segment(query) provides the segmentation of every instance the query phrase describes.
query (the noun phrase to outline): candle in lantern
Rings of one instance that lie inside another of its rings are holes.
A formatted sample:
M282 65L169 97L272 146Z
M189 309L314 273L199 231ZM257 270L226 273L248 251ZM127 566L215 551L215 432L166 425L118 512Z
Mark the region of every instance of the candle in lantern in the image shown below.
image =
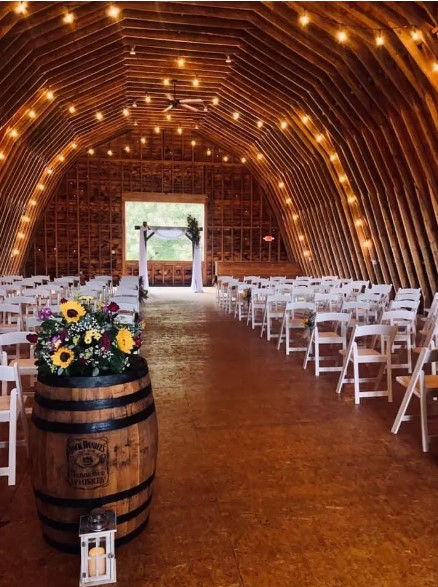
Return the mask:
M102 547L92 547L89 552L88 573L89 577L96 576L106 575L106 560L104 556L105 554L105 549Z

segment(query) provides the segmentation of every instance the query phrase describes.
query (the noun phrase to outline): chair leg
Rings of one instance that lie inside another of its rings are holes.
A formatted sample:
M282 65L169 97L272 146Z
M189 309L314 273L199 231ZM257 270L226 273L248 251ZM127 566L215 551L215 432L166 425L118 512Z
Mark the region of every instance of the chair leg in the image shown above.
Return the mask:
M391 355L388 355L387 364L386 363L387 379L387 386L388 398L388 402L392 402L393 398L392 397L392 376L391 359Z
M314 339L314 345L315 365L315 375L318 376L320 375L320 363L319 365L320 357L320 353L319 344Z
M303 367L305 370L307 367L307 365L310 358L311 350L314 339L314 329L312 329L311 335L309 341L304 360Z
M428 433L427 410L427 395L424 383L424 377L420 384L420 400L421 422L422 446L423 452L428 452L429 448L429 444L430 438Z
M357 359L356 361L356 356L353 356L354 384L354 388L355 404L360 404L360 391L359 372L359 365Z
M17 392L13 391L11 394L10 403L9 437L8 446L8 485L11 486L16 484L16 444L17 422Z
M290 330L288 325L287 322L285 326L286 328L285 340L286 350L286 355L289 355L290 351Z
M283 318L280 331L279 337L277 345L277 350L279 350L282 342L283 333L284 329L285 322L284 318Z

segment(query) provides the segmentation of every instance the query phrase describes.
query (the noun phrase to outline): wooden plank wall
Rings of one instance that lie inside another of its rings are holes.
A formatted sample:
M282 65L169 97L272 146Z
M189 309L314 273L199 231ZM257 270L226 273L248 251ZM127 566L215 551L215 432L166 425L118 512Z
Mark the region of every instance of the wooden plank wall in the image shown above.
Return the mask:
M117 277L122 272L122 192L146 192L207 194L207 276L211 281L215 261L286 261L288 257L277 222L262 190L245 166L209 142L197 137L195 146L191 145L193 135L179 136L170 131L162 131L159 135L151 131L147 133L131 133L94 148L94 154L79 157L62 178L37 227L30 245L26 268L26 274L49 274L56 276L81 273L86 277L101 273L110 273ZM161 284L180 285L190 283L191 273L178 262L172 268L156 262L156 272L151 275L152 281ZM275 235L273 243L263 242L263 235ZM132 273L133 265L129 264L128 270ZM228 162L223 162L223 157L229 157Z

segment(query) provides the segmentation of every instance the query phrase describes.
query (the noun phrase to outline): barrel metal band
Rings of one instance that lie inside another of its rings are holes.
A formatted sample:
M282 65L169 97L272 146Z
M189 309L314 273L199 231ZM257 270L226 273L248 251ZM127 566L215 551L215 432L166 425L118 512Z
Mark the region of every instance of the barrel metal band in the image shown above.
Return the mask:
M39 518L42 523L46 526L60 531L71 532L77 533L79 528L79 522L74 523L58 521L48 517L39 512L38 511ZM117 525L121 524L131 520L135 518L145 510L150 504L152 500L152 493L145 502L135 509L126 513L117 516Z
M145 409L130 416L114 420L106 420L98 422L80 423L73 423L55 422L43 419L33 413L31 418L34 425L40 429L49 432L67 434L89 434L107 432L121 429L136 424L149 418L155 411L155 405L153 402Z
M71 508L83 508L92 509L129 498L148 488L153 482L155 475L155 470L147 479L138 485L120 492L96 498L82 499L63 498L49 495L39 490L34 489L34 493L37 498L44 503L55 506Z
M60 542L50 537L43 532L43 536L45 540L49 545L58 550L67 553L74 554L78 553L80 549L78 539L75 544L69 544ZM116 538L115 543L116 546L120 546L128 542L138 536L148 524L149 520L149 516L147 516L145 520L134 530L130 533L120 538Z
M151 384L134 393L115 398L106 398L84 401L55 400L46 397L37 392L35 395L35 402L43 408L55 411L87 411L107 409L122 407L146 398L152 393L152 385Z

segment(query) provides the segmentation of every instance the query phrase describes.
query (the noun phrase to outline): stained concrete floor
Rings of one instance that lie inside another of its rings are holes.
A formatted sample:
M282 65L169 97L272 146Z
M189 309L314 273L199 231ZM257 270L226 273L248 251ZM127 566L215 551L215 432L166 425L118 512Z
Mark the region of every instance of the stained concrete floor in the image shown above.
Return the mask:
M216 309L212 290L195 295L179 289L152 290L146 312L145 354L150 366L160 427L159 461L150 525L140 537L117 551L119 587L435 587L438 583L438 516L437 512L438 460L438 439L428 455L422 455L418 425L406 423L396 438L389 431L402 394L398 389L393 406L380 397L366 400L357 408L349 390L339 399L334 392L337 376L323 373L317 381L311 370L303 371L301 355L287 357L252 330ZM8 489L5 478L0 478L0 586L70 587L78 585L79 559L50 549L41 538L26 464L20 451L18 485Z

